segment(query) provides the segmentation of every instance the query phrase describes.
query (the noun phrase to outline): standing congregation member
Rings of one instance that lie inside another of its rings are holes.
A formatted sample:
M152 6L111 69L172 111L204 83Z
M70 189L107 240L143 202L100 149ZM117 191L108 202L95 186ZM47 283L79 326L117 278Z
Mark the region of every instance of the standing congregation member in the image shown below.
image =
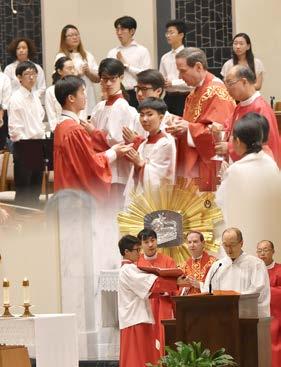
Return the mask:
M30 39L24 38L16 38L9 44L8 49L8 53L14 58L14 62L6 66L4 72L10 79L12 88L12 92L14 92L20 88L20 83L18 78L16 74L16 69L19 63L31 60L32 61L36 51L34 43ZM36 82L33 87L33 91L37 91L39 98L44 97L46 86L45 77L44 72L40 65L35 64L37 71L37 75Z
M123 145L115 145L103 153L97 153L93 139L94 129L90 123L80 121L78 116L81 110L85 109L86 100L84 84L83 80L77 76L68 76L58 81L55 86L55 95L62 108L62 114L59 122L56 127L54 135L54 191L71 188L79 190L83 190L91 194L97 199L102 200L106 198L109 192L112 178L110 163L116 160L117 156L122 154ZM124 154L128 148L126 147Z
M119 275L118 304L118 308L120 331L120 356L119 363L120 367L144 367L147 362L155 364L160 356L154 325L154 320L151 308L149 296L165 292L174 292L178 289L174 279L157 277L156 275L143 272L138 268L136 264L140 256L141 247L139 239L130 235L126 235L120 239L118 246L123 259Z
M171 47L171 51L163 55L160 62L159 70L165 78L165 86L166 94L164 98L169 112L179 116L183 115L185 100L192 88L187 86L184 80L179 77L179 72L176 65L176 61L175 57L177 53L184 49L184 41L186 30L186 25L183 21L175 19L170 21L166 24L166 31L165 35L168 43Z
M274 112L270 106L255 88L256 77L252 70L248 67L240 65L236 65L227 72L225 79L225 84L229 93L235 100L239 102L234 111L232 118L229 119L228 124L228 130L232 131L235 124L240 118L250 112L255 112L265 117L268 121L270 128L269 127L268 145L272 152L275 160L279 167L281 167L281 153L280 140L277 122ZM217 144L216 148L217 154L225 154L229 153L231 158L235 161L240 158L235 154L233 146L231 138L229 143L224 142Z
M209 160L214 154L214 149L212 137L210 133L209 126L215 121L224 124L226 120L232 116L234 110L235 104L233 100L228 93L224 85L220 80L207 71L207 59L205 54L201 49L190 47L182 50L176 56L176 62L181 78L185 81L187 85L195 87L186 99L183 117L185 121L181 123L177 123L173 126L167 128L167 131L177 135L178 139L178 152L177 175L189 178L200 177L205 190L214 189L214 180L216 176L216 162Z
M107 56L109 58L116 58L123 63L125 70L123 84L130 99L129 104L136 108L138 104L134 88L136 85L136 76L138 73L151 67L151 60L149 52L145 47L139 44L133 39L137 28L137 23L135 19L129 16L124 16L115 20L114 25L116 32L116 34L120 42L120 45L110 50Z
M188 250L191 256L186 262L183 268L184 274L186 278L187 284L189 281L189 285L186 286L185 289L182 289L181 294L193 294L200 293L200 282L203 283L212 265L216 260L216 258L210 255L204 250L205 242L204 237L202 233L197 231L190 231L187 236L187 244Z
M214 262L209 271L201 291L208 292L210 283L211 282L213 290L230 290L245 294L259 293L258 302L258 317L270 317L270 287L268 273L263 261L242 251L243 243L243 239L241 231L236 228L227 228L222 235L222 244L226 253L225 257Z
M27 168L25 163L19 153L17 142L26 139L42 139L45 135L45 127L43 123L44 114L45 114L38 95L33 89L37 79L37 68L35 64L30 61L25 61L17 65L15 72L21 86L12 94L8 110L9 121L8 125L10 138L14 145L14 150L13 154L14 162L14 178L16 191L16 195L15 199L18 205L28 206L38 205L42 182L42 172L36 170Z
M11 85L9 77L5 75L2 71L0 66L0 150L1 150L5 147L6 143L6 139L8 135L7 111L11 95Z
M270 284L271 297L270 306L272 321L271 322L271 332L272 354L272 367L279 367L281 360L281 306L280 308L281 300L281 264L276 263L273 257L275 252L274 248L274 244L269 240L261 240L257 245L257 256L262 260L263 260L267 268L269 274Z
M279 225L280 211L281 187L279 170L274 160L266 153L262 150L262 126L256 121L255 114L249 113L236 122L233 131L233 146L236 153L241 159L231 164L226 171L221 184L216 193L216 200L218 205L222 210L223 216L227 227L233 226L238 227L245 233L245 244L246 252L252 255L256 255L256 248L255 244L262 238L271 237L275 242L281 237L281 230Z
M260 90L262 86L264 70L264 67L262 63L259 59L255 58L253 52L250 38L247 34L243 33L238 33L233 39L232 44L233 50L233 54L232 59L226 61L221 70L221 74L225 79L227 74L232 67L237 64L248 67L251 69L256 78L254 85L256 90Z
M94 88L94 84L99 82L98 70L98 66L93 55L89 51L85 50L81 40L80 33L77 27L73 25L69 24L62 28L61 32L60 47L59 52L56 56L55 60L58 60L61 56L66 56L71 58L74 64L75 69L78 76L82 77L85 83L87 99L87 115L90 116L93 109L96 104L96 98Z
M137 236L141 244L143 252L140 257L137 263L138 267L146 267L169 268L176 268L176 264L174 260L169 256L161 253L157 251L157 236L156 232L148 228L144 228ZM152 311L155 321L155 330L157 341L158 339L160 343L160 347L161 355L164 355L165 345L165 339L164 328L162 324L161 325L161 320L173 318L173 307L171 297L172 294L166 292L152 295L150 299Z

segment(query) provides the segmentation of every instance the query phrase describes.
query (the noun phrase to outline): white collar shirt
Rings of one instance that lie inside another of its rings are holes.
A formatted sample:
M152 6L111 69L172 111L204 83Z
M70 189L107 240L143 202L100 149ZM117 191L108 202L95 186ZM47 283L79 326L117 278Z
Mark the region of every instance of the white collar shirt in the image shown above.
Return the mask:
M17 141L23 139L40 139L44 138L45 129L45 125L43 124L43 120L45 113L37 93L31 92L22 86L18 90L12 94L8 110L9 120L9 134L12 141Z
M11 95L11 85L10 80L1 70L0 73L0 105L1 105L3 110L7 110L8 108L9 103Z
M110 50L107 57L112 58L116 58L117 53L120 51L125 59L127 67L125 69L124 77L122 83L126 90L132 90L136 86L137 82L136 75L140 72L147 69L151 68L151 58L148 49L133 40L128 46L124 46L120 45Z

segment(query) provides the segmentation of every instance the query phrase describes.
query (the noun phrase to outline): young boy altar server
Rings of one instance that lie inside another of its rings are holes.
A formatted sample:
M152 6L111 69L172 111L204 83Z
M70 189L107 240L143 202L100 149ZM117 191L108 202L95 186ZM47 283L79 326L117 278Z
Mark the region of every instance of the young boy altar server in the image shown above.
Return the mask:
M135 176L136 187L137 191L145 191L151 189L158 189L162 182L173 184L175 179L176 157L176 148L174 138L161 131L160 125L167 108L165 103L161 98L150 97L143 101L139 105L140 121L144 130L148 132L148 137L142 142L137 151L132 149L127 153L127 157L134 163L126 190L127 194L133 186L132 181Z
M154 321L149 300L150 295L165 292L172 292L177 290L176 280L169 278L163 278L141 271L136 264L140 256L140 241L135 236L127 235L120 239L119 244L119 249L123 259L119 275L118 306L120 333L120 354L119 367L144 367L147 362L155 364L160 356L159 351L159 344L156 340L155 328L153 327Z

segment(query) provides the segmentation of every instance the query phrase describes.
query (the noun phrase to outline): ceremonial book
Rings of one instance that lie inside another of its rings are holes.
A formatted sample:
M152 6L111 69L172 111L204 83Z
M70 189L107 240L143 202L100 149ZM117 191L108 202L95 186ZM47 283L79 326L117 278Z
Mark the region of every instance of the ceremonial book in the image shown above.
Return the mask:
M183 275L183 273L182 269L178 268L166 268L150 267L146 267L140 266L139 269L144 271L150 273L163 277L171 277L176 278L182 275Z

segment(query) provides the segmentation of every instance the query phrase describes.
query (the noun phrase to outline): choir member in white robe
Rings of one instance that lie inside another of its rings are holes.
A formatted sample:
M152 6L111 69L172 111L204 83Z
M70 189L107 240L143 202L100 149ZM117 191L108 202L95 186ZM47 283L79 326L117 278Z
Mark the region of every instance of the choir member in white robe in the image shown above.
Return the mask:
M225 173L221 184L216 194L216 201L218 205L222 210L226 227L234 226L240 228L245 235L245 250L248 254L255 255L256 251L256 243L263 238L270 238L278 244L281 237L280 215L281 213L281 186L279 170L274 160L262 150L262 133L260 124L257 124L254 118L255 114L249 113L241 118L235 125L233 133L233 145L235 150L242 158L229 166Z
M258 302L258 317L270 317L270 286L268 273L263 261L251 255L246 254L242 251L243 239L241 231L236 228L228 228L223 232L222 239L224 249L226 252L227 256L213 263L208 273L203 286L201 289L202 292L209 292L210 282L212 290L232 290L244 294L248 294L259 293Z
M162 183L166 183L173 184L175 179L176 155L176 150L174 138L167 134L163 133L160 129L160 125L166 109L166 104L161 98L150 97L139 104L140 119L143 129L149 133L149 136L142 142L137 151L133 149L126 154L134 163L126 189L126 195L133 187L133 181L136 180L136 189L140 192L142 191L159 189Z
M155 323L150 305L149 296L154 293L172 292L177 290L176 280L160 278L153 274L146 273L140 270L135 263L137 262L140 256L140 241L134 236L128 235L121 238L119 242L119 249L123 259L119 275L118 302L118 308L120 331L120 354L119 367L144 367L147 362L155 364L160 356L159 350L160 346L156 338L156 334L153 325Z

